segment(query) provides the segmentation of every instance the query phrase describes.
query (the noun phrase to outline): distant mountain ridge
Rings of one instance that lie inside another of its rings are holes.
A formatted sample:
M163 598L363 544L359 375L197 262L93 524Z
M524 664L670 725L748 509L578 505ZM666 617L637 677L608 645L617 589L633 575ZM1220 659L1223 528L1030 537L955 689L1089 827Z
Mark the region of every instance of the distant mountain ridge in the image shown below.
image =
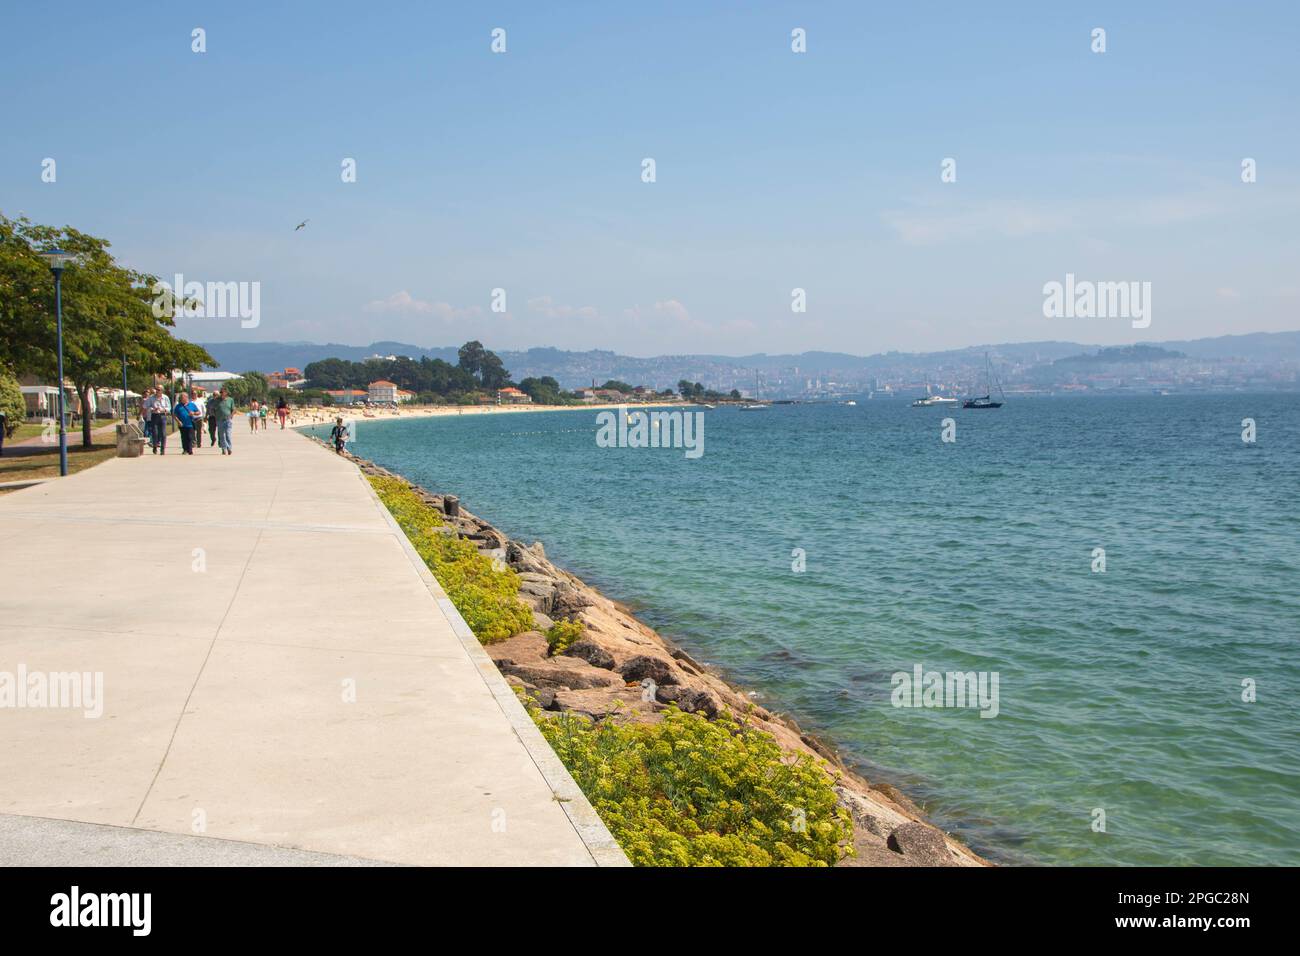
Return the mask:
M1141 344L1132 346L1106 347L1102 348L1095 353L1080 354L1056 360L1052 365L1092 366L1116 363L1150 362L1183 359L1189 357L1184 353L1150 345Z
M937 378L958 368L982 365L985 351L1004 365L1042 365L1099 351L1097 347L1062 340L991 345L922 353L887 352L866 356L820 351L771 355L764 353L735 356L708 354L665 355L645 358L620 355L610 350L569 351L545 346L522 351L495 350L516 381L528 376L552 376L565 388L576 388L615 379L662 388L673 387L683 378L719 388L763 391L765 381L779 371L786 380L798 378L842 381L868 379L875 373L906 367ZM304 368L312 362L332 357L359 361L371 356L404 355L419 359L422 355L456 363L458 346L423 347L394 341L379 341L363 346L301 342L220 342L203 344L225 371L273 371L288 367ZM1157 342L1129 348L1150 348L1182 353L1187 359L1214 360L1239 359L1272 364L1300 363L1300 331L1222 336L1194 340Z

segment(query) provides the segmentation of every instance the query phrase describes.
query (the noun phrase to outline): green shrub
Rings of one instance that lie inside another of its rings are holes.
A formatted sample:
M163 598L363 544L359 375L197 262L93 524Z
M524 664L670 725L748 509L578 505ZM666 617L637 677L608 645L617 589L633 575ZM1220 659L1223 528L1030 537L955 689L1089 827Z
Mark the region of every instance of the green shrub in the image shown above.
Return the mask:
M852 824L848 812L837 804L830 774L806 755L790 760L771 735L726 717L711 720L670 707L658 724L618 723L614 718L592 723L568 713L545 717L536 706L528 708L541 731L635 866L828 866L851 851Z
M496 570L491 560L480 554L470 541L432 530L445 524L435 509L421 501L406 482L392 478L368 477L372 486L480 642L491 643L531 629L533 625L531 610L518 599L520 577L511 569Z
M569 619L563 619L554 622L550 628L545 632L550 654L559 654L581 638L585 630L585 625L580 621Z
M4 426L6 430L6 437L13 434L24 421L26 416L26 404L17 380L10 375L4 368L0 366L0 411L5 412Z

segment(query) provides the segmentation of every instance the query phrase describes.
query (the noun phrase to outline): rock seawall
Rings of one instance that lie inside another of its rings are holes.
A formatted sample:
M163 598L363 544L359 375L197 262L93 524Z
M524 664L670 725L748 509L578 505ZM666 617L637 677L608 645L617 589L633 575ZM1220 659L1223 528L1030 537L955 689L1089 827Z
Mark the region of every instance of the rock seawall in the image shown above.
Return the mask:
M372 462L344 452L366 475L403 480L423 502L442 513L448 532L473 542L479 551L518 572L522 582L518 598L532 609L535 629L484 646L508 682L526 690L545 710L575 712L594 720L615 719L654 722L668 705L709 718L728 710L773 736L788 754L811 754L822 760L837 777L836 793L853 818L855 855L842 860L841 866L981 866L990 864L927 822L918 808L890 785L874 785L846 767L833 750L803 730L789 717L756 705L743 693L635 617L630 610L549 561L540 541L530 545L512 539L462 506L447 508L447 495L430 492ZM558 654L551 653L544 631L561 618L583 622L584 636Z

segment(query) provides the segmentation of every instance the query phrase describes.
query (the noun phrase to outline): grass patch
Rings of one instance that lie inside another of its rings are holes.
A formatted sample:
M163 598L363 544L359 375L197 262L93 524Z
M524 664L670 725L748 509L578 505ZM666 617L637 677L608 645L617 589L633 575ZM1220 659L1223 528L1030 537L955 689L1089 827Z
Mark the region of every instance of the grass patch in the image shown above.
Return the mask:
M367 477L372 486L480 642L488 644L534 628L531 610L517 598L521 579L513 569L496 570L491 560L480 554L471 542L433 529L446 526L439 512L422 501L406 482L393 478Z
M17 481L59 477L58 446L49 447L41 446L38 451L28 448L21 449L22 454L16 454L20 449L14 449L12 456L7 448L6 453L0 460L0 482ZM77 473L116 456L116 444L99 444L86 449L78 441L75 446L70 444L68 448L68 474Z
M46 433L46 425L39 423L28 423L24 422L19 424L12 435L8 436L6 442L13 442L41 436ZM57 436L57 424L54 428Z
M594 723L568 713L544 716L536 706L529 706L530 715L635 866L831 866L851 851L852 825L848 811L838 805L831 775L806 754L790 760L770 734L723 716L711 720L670 707L657 724L619 723L613 718Z

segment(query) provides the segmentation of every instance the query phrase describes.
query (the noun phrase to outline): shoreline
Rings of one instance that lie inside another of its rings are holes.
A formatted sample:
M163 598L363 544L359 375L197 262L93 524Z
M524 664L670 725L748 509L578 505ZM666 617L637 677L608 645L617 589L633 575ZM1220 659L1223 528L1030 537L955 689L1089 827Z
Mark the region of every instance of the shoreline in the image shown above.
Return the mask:
M590 403L574 405L536 405L532 404L460 406L456 405L415 407L360 414L349 406L306 406L306 412L295 417L310 420L295 420L286 427L301 429L330 423L342 416L346 422L361 421L376 423L435 417L456 417L466 415L503 415L540 412L607 410L621 408L642 409L676 407L687 408L695 407L690 402L626 402L622 403Z
M840 862L839 866L993 866L960 841L938 829L908 797L888 783L872 783L848 766L827 743L800 728L794 718L759 705L715 668L698 662L671 640L637 618L629 606L610 598L546 558L543 543L524 544L461 507L457 516L446 516L445 500L452 492L431 492L378 464L344 451L364 477L394 478L408 485L425 504L437 510L458 535L473 542L482 554L502 560L524 578L518 598L533 611L534 629L482 646L507 682L536 696L544 710L570 711L597 721L616 715L621 720L652 723L670 703L708 718L727 710L770 734L787 755L814 757L834 778L839 803L848 810L854 823L853 854ZM564 653L551 656L542 630L564 616L584 623L584 638ZM644 672L658 676L655 699L647 701L624 682ZM328 449L326 442L306 432L304 436ZM567 409L603 406L562 406ZM545 405L535 410L559 410ZM623 681L610 675L622 672Z

